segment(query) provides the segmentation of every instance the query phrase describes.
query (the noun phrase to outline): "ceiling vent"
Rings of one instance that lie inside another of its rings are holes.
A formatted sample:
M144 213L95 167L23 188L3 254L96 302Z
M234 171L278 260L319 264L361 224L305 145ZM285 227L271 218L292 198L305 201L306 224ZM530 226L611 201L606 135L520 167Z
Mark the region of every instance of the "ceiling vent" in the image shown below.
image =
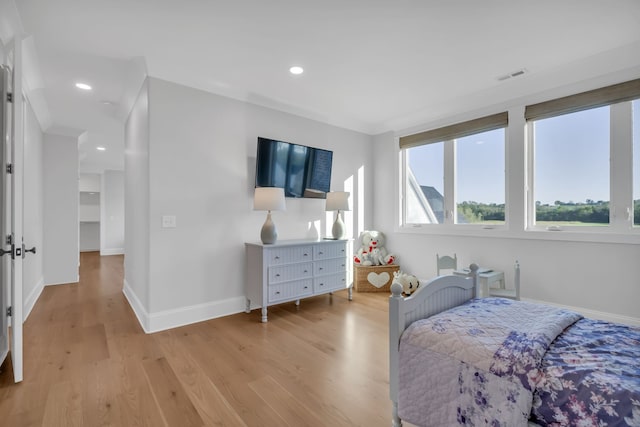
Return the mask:
M498 82L499 81L503 81L516 77L523 75L527 72L527 70L523 68L505 75L504 75L497 77Z

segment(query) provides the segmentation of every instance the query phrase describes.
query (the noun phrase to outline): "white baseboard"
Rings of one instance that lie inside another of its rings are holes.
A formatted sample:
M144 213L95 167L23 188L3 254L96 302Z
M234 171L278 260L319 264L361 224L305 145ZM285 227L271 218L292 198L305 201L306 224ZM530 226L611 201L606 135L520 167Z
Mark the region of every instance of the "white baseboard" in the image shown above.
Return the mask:
M41 278L33 289L24 301L23 308L23 322L26 321L36 303L40 296L44 288L44 278Z
M536 303L541 303L552 306L577 312L588 318L602 320L640 327L640 318L636 318L628 316L620 315L604 312L577 307L558 304L545 301L537 300L526 298L522 298L523 301L535 302Z
M243 297L236 297L223 300L216 301L153 313L150 316L150 332L156 332L212 319L242 312L244 312L247 300Z
M141 302L135 293L129 285L125 278L123 286L123 293L129 304L132 309L145 333L150 333L148 320L149 316L146 310Z
M58 282L46 283L45 286L50 286L61 285L70 284L79 283L79 277L78 275L74 281L66 281Z
M123 288L123 292L137 317L140 324L146 333L152 333L187 325L216 318L238 313L245 311L246 301L245 297L238 297L232 298L184 307L153 313L148 313L125 279Z
M100 255L102 256L115 255L123 255L124 253L124 248L107 248L103 249L100 249Z

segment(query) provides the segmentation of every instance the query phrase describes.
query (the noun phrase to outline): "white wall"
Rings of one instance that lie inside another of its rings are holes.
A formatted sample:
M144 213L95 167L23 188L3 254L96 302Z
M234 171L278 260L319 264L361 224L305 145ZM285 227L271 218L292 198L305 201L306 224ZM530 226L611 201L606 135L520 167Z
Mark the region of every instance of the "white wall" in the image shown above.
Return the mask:
M100 174L92 173L79 173L79 192L100 192L101 184L101 178Z
M332 190L353 189L355 199L371 207L373 197L371 137L325 124L156 79L149 78L149 89L149 208L147 222L149 229L149 277L150 299L149 308L150 330L155 330L244 310L244 288L245 268L244 241L257 241L266 213L252 211L257 136L264 136L316 147L333 150ZM287 211L273 213L280 239L289 239L325 236L332 223L332 215L324 212L324 200L300 199L287 199ZM350 232L371 222L372 211L357 203L354 211L347 214L346 223ZM127 162L126 189L144 180L144 168L137 168L134 176ZM136 199L126 196L126 212L140 208L144 195L140 193ZM161 228L162 215L176 215L177 228ZM126 263L130 263L130 221L135 218L126 217ZM130 120L143 115L135 107ZM139 207L129 207L130 201ZM126 156L132 157L128 147Z
M125 255L125 275L124 292L137 315L143 327L148 331L149 293L149 143L149 104L148 85L146 81L142 86L125 125Z
M79 248L80 252L100 251L100 222L79 222Z
M26 249L36 247L36 254L27 253L23 261L23 293L24 319L26 319L42 291L44 285L43 266L43 144L43 134L29 102L27 106L25 117L23 195L23 236Z
M508 169L507 183L510 213L514 216L509 238L493 237L490 229L478 236L454 236L438 234L420 234L404 232L397 227L398 193L398 154L397 141L392 133L375 136L376 170L376 194L394 194L394 199L376 197L374 227L385 232L388 238L388 249L397 254L402 270L427 278L435 275L436 267L435 261L436 253L457 254L461 265L475 262L481 265L503 270L507 273L507 280L512 280L513 265L517 259L521 266L521 294L523 299L542 301L576 308L589 316L640 324L640 286L637 279L640 275L640 245L532 239L524 230L524 180L524 119L512 120L524 111L522 107L529 101L540 102L542 96L536 95L528 100L524 98L493 107L493 112L509 110L512 127L509 132ZM548 99L567 94L567 87L543 94ZM460 112L466 118L483 116L488 111ZM428 129L440 126L441 122L425 124L422 128ZM582 87L576 92L597 87L594 83L593 87ZM404 135L410 132L397 132Z
M43 269L45 284L55 284L78 282L79 245L78 208L79 201L78 182L78 159L77 138L55 135L45 134L44 141L43 158L44 202L43 206L44 214Z
M102 176L101 203L101 255L105 255L124 254L125 227L124 223L125 211L125 191L124 187L125 175L123 171L105 170Z

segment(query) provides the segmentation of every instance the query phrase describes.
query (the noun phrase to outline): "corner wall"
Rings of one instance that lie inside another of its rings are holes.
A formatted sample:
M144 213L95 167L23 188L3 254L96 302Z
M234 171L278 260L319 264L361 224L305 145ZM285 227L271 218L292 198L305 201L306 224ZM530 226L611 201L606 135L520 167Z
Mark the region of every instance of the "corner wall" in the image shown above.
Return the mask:
M124 226L126 239L124 267L125 271L123 291L144 329L149 331L149 296L150 292L149 277L149 147L149 103L148 82L145 81L140 90L125 125L125 186L124 195L125 201Z
M124 185L125 175L123 171L109 170L105 170L102 176L101 185L101 220L100 224L101 228L100 251L101 255L115 255L124 253L125 224L125 189Z
M79 201L78 180L78 157L77 138L55 135L45 134L44 140L43 159L44 200L43 204L44 220L43 255L43 267L44 281L46 285L78 282L79 248L78 205Z

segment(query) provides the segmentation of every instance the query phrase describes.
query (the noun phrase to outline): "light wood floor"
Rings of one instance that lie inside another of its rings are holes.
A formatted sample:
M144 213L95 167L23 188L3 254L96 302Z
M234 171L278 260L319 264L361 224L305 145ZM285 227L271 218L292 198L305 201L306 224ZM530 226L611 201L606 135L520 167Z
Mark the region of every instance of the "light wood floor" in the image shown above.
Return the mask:
M258 310L152 334L144 334L122 293L123 256L100 257L97 253L81 253L80 283L46 287L24 326L24 382L12 385L11 363L6 361L0 374L0 425L5 426L259 426L390 426L390 403L388 395L387 293L354 293L354 301L348 302L346 291L303 300L299 309L291 302L270 308L268 324L260 323Z

